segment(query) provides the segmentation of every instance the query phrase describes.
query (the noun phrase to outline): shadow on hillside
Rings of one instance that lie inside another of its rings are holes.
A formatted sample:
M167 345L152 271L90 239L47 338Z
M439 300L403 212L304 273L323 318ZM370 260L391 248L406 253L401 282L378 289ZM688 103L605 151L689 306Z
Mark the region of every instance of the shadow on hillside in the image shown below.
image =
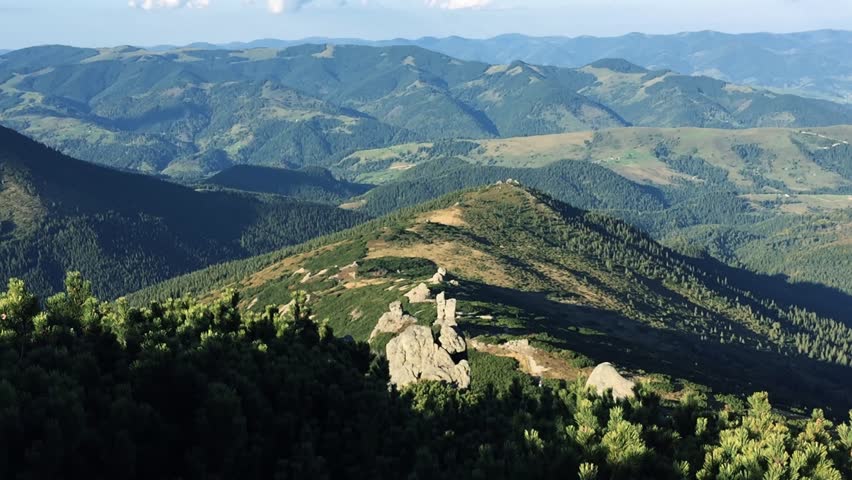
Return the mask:
M788 276L781 274L773 275L761 274L730 266L711 257L698 259L689 257L680 257L685 261L692 264L705 271L727 279L729 285L746 288L760 297L773 300L780 306L788 307L795 306L804 308L821 316L833 318L852 328L852 295L833 287L811 282L791 283Z
M623 367L668 375L708 386L715 392L748 394L757 391L768 391L775 402L788 408L824 406L835 415L844 416L850 405L848 400L852 394L852 369L813 360L800 356L787 356L772 352L756 350L746 345L734 344L721 344L716 340L703 340L694 334L654 328L624 317L617 312L557 302L549 299L547 292L525 292L473 282L466 282L451 294L464 301L480 301L518 309L524 313L518 318L524 327L507 327L485 321L463 322L462 326L469 335L506 335L519 336L545 333L554 339L548 342L556 348L574 351L599 362L609 361ZM479 311L484 314L493 312Z

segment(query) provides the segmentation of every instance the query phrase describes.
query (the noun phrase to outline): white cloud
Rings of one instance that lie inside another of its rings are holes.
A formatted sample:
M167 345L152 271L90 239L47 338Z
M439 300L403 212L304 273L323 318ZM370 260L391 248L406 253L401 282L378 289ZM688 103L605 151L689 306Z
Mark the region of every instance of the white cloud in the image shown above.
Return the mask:
M313 1L311 0L263 0L266 4L267 10L274 14L280 14L286 12L294 12L299 10L304 6ZM242 0L243 5L255 5L255 0Z
M430 7L434 7L451 10L466 9L477 9L485 7L491 4L493 0L426 0L426 5Z
M146 10L151 10L157 8L178 8L182 7L193 8L205 8L210 6L210 0L129 0L128 5L133 8L140 8Z

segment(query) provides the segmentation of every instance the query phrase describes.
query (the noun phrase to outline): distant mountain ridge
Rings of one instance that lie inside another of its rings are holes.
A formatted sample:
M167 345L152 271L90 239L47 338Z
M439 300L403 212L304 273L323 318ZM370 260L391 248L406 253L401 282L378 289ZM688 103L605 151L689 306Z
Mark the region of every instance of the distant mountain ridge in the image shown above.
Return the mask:
M668 69L687 74L705 75L735 83L789 90L838 101L852 102L852 59L846 54L852 46L852 31L818 30L793 33L755 33L733 34L711 31L688 32L673 34L650 34L634 33L613 37L582 36L578 37L536 37L519 34L508 34L486 39L471 39L454 36L441 38L397 39L375 41L347 38L309 38L295 41L266 39L217 45L205 44L206 47L237 49L265 47L282 48L302 43L327 43L381 46L396 45L415 45L463 59L499 64L520 60L531 63L567 67L580 67L605 57L619 57L651 69Z
M495 138L594 130L626 126L687 126L729 128L762 127L804 127L852 123L852 106L759 90L704 77L693 77L662 70L649 70L622 60L597 61L578 69L534 65L522 61L500 64L464 61L415 46L372 47L305 44L284 49L151 51L132 47L85 49L61 46L39 47L12 52L0 58L0 122L76 157L114 166L179 177L202 177L238 164L296 167L315 165L327 167L354 151L414 141L433 141L451 138Z

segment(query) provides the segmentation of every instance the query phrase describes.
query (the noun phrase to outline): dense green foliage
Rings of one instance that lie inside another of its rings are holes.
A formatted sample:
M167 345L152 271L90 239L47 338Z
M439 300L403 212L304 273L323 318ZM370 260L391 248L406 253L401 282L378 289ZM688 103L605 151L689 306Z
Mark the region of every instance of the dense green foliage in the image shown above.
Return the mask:
M420 164L402 174L397 181L376 187L365 196L366 204L362 209L372 215L378 215L426 201L457 190L513 179L577 206L588 209L649 211L662 209L666 205L662 193L655 188L638 185L605 168L587 162L566 160L555 163L542 168L514 168L476 165L454 158L442 158Z
M850 233L848 225L852 224L852 215L848 210L828 214L786 215L747 224L725 224L713 226L704 225L674 231L666 236L666 242L685 249L687 245L704 245L707 253L730 264L773 275L794 272L795 288L803 292L811 290L807 295L821 300L825 307L840 312L848 312L850 307L848 296L852 291L852 279L849 274L852 264L852 246L848 241ZM846 293L847 297L832 293L833 288ZM832 288L817 288L821 284Z
M847 143L830 143L824 146L816 145L810 145L796 139L795 143L810 159L825 169L836 173L846 179L852 180L852 147Z
M690 396L667 407L655 393L640 387L638 398L621 403L589 393L578 383L548 383L540 387L518 377L505 387L487 386L463 393L438 383L422 383L400 393L387 389L388 371L365 344L335 338L329 327L312 322L310 309L302 302L284 316L271 307L259 315L237 309L238 296L233 291L208 306L185 299L154 303L144 309L97 302L86 282L71 274L65 292L49 298L43 306L15 279L0 297L0 447L0 473L5 478L282 478L459 478L700 479L729 478L838 480L851 473L852 427L848 422L836 426L816 409L808 420L790 421L773 413L766 394L751 395L745 410L730 404L718 410L709 407L704 396Z
M183 273L224 261L263 253L354 225L363 219L362 215L323 205L295 201L275 196L260 196L229 192L201 192L143 175L118 172L67 157L6 129L0 131L0 275L24 277L36 292L43 293L55 291L61 286L65 271L72 268L80 271L92 280L99 295L112 298Z
M371 186L351 183L337 179L327 170L317 167L308 167L297 170L242 165L232 167L213 176L205 181L204 185L212 185L253 192L276 194L309 201L338 204L351 197L362 194L369 190Z

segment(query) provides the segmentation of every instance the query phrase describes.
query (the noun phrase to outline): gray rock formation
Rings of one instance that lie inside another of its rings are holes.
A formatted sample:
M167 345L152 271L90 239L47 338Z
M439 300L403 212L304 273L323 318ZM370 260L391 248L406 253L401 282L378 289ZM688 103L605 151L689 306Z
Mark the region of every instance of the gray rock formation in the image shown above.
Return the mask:
M442 292L436 296L437 316L436 325L447 325L453 327L457 326L456 315L456 299L446 299L445 292Z
M438 270L433 276L430 280L430 283L434 284L438 284L444 282L444 278L447 274L447 270L439 266Z
M468 388L470 383L470 367L467 361L463 360L456 364L448 351L436 344L433 338L431 329L424 326L412 325L388 343L386 350L389 367L391 382L398 386L403 387L422 380L443 381L454 384L460 388Z
M444 324L441 328L438 340L442 348L450 354L457 354L464 353L467 348L465 340L456 330L454 327Z
M431 293L427 285L423 283L421 283L413 289L404 295L409 299L411 304L420 303L427 303L433 301L431 298Z
M402 307L401 302L397 301L389 304L389 311L382 315L371 333L369 340L372 341L379 333L397 333L401 332L410 326L416 324L417 319L404 313Z
M608 390L612 389L612 396L617 400L621 400L627 398L632 398L635 396L634 389L635 383L625 378L609 363L601 363L593 370L586 383L586 386L593 388L597 391L598 395L604 395Z

